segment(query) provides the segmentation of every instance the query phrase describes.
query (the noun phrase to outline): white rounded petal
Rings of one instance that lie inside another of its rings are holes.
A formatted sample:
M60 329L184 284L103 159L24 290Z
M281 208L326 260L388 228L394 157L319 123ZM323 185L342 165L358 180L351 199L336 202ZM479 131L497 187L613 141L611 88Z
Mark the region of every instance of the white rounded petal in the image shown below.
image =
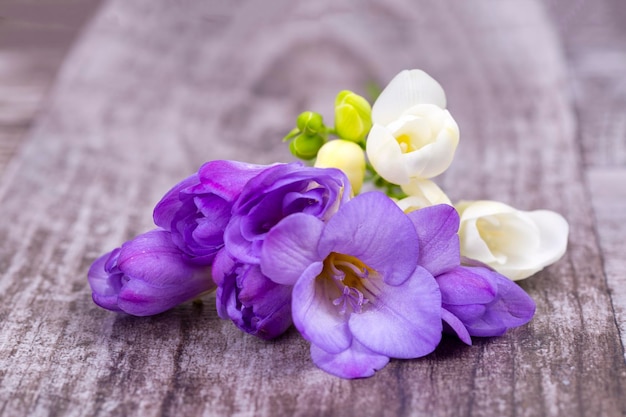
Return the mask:
M410 178L432 178L442 173L449 167L453 160L459 140L459 135L452 130L444 129L439 132L435 141L417 150L403 154L403 162L406 167L405 170Z
M402 151L392 132L382 125L375 124L370 131L366 144L366 152L370 162L378 174L386 180L395 184L405 184L409 182L409 178L402 162Z
M433 130L431 126L431 120L425 117L418 117L411 115L404 116L387 126L387 127L393 134L396 139L403 137L409 141L411 147L420 148L432 142L433 136Z
M485 200L481 200L479 201L462 201L456 204L455 207L459 213L462 222L466 220L474 220L485 216L516 211L514 208L501 202Z
M517 210L505 204L492 201L477 201L475 202L461 202L456 207L461 217L461 225L459 231L462 255L485 263L512 280L518 280L526 278L558 260L565 253L569 228L566 220L557 213L545 210L528 212Z
M461 255L480 261L486 264L491 265L498 261L491 251L491 250L480 234L476 225L476 219L465 221L461 220L459 231Z
M426 207L439 204L445 204L452 205L450 200L437 184L429 180L412 179L407 185L402 185L402 190L409 196L396 202L398 206L406 213Z
M541 245L538 252L543 255L542 261L546 266L556 262L563 256L566 250L567 246L569 231L569 225L565 218L559 214L555 212L547 210L538 210L536 211L527 212L528 216L535 222L540 232L540 239Z
M450 113L444 108L431 104L424 103L422 104L418 104L405 110L400 119L405 117L416 116L424 118L428 120L433 130L438 131L442 129L447 122L447 119L451 117Z
M422 70L404 70L396 75L380 94L372 108L372 119L374 123L386 125L399 118L405 110L418 104L433 104L441 108L446 108L446 98L444 90L438 82Z

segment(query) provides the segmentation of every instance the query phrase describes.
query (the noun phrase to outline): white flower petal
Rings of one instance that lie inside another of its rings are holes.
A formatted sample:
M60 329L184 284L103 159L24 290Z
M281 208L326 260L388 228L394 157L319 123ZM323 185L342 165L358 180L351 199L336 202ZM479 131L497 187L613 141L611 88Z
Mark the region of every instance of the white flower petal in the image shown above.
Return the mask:
M569 232L569 225L565 218L559 214L555 212L547 210L528 211L527 214L535 223L539 229L540 237L540 247L537 252L543 255L542 261L546 266L558 261L564 254L566 250Z
M476 225L476 220L474 219L464 221L461 218L461 222L459 232L461 251L461 255L477 260L489 265L497 263L497 259L493 254L481 236Z
M519 211L484 216L476 220L476 225L481 235L493 252L497 252L501 254L506 258L518 258L517 254L534 253L538 250L540 245L539 230L537 226L529 216L525 212Z
M461 217L461 221L470 220L475 220L479 218L496 214L512 212L517 211L514 208L501 202L485 200L478 201L462 201L454 205Z
M406 109L418 104L434 104L441 108L446 108L446 99L444 90L438 82L422 70L404 70L395 76L383 91L377 99L372 109L372 119L374 123L386 125L399 118Z
M407 185L402 185L402 190L409 196L397 202L398 206L405 212L408 212L422 208L439 204L445 204L452 205L448 197L437 184L432 181L425 179L413 179Z
M453 131L446 129L440 131L435 141L415 151L402 154L403 162L406 166L405 170L410 178L432 178L444 172L451 164L458 144L459 138Z
M395 184L405 184L409 182L409 178L401 161L403 155L399 145L392 133L385 127L376 123L372 128L369 134L366 145L366 152L370 162L377 172L381 176L388 181Z

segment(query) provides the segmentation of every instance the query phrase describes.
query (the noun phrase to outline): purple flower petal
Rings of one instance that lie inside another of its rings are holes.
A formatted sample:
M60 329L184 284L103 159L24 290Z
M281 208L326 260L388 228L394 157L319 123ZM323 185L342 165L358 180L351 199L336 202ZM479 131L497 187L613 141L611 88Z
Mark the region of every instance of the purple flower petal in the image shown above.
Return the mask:
M217 195L227 201L232 203L239 195L247 182L272 166L250 164L236 161L220 160L216 160L205 163L199 170L198 174L203 185L209 187L210 192Z
M223 232L230 218L231 205L220 197L210 194L192 197L189 202L179 209L175 218L168 230L172 231L172 239L176 246L188 254L191 261L198 264L210 265L215 255L223 246Z
M340 170L305 167L298 163L292 164L280 164L269 168L250 180L245 186L240 196L233 205L232 218L225 230L224 240L229 251L234 257L243 262L258 264L264 240L268 232L284 218L296 213L304 213L313 215L323 221L328 220L337 210L341 204L349 199L350 188L348 179Z
M291 313L291 295L292 287L274 283L262 274L259 267L255 265L233 263L232 268L228 269L228 261L223 261L224 255L222 251L215 259L220 262L219 270L214 270L214 275L222 275L216 279L220 283L216 297L216 304L220 317L232 320L235 325L241 330L252 335L265 339L272 339L283 333L292 324Z
M322 216L324 197L327 193L326 189L318 188L314 188L303 192L292 192L285 195L282 202L282 212L286 215L294 213L304 213L316 216Z
M148 279L155 285L177 284L180 280L181 271L191 271L196 269L183 261L183 256L179 248L173 244L170 233L164 230L156 229L138 236L122 245L117 263L119 268L127 275L137 279Z
M234 216L230 221L225 230L224 237L225 246L226 246L233 257L242 262L254 264L260 263L260 259L256 254L256 247L250 244L248 240L244 238L241 232L241 223L244 218L240 216Z
M340 297L335 286L325 285L324 281L316 279L322 270L322 262L317 262L310 265L298 280L293 290L292 313L294 323L304 338L329 353L340 353L349 347L353 339L348 328L348 315L337 314L337 307L330 301Z
M207 270L200 274L190 277L184 277L190 280L185 285L177 286L169 286L165 288L157 287L148 282L140 280L130 280L125 284L120 292L118 299L118 304L121 310L129 314L137 316L145 316L154 315L163 312L192 299L213 288L212 286L208 285L206 278L210 276L210 271Z
M160 227L167 229L169 229L174 219L177 215L179 210L184 206L183 202L180 197L182 191L200 183L198 176L195 173L179 183L166 193L162 199L156 205L153 212L153 219L155 224Z
M442 319L448 326L459 338L462 341L468 345L472 345L472 341L470 335L465 326L458 317L450 312L444 308L442 308ZM445 325L443 330L446 330Z
M535 309L535 302L517 284L489 268L477 266L472 267L462 266L436 278L442 292L443 308L461 322L470 336L499 336L505 333L507 329L525 324L533 317ZM446 315L444 319L463 340L464 334L458 327L458 322Z
M482 337L492 337L501 336L505 334L508 328L500 323L497 317L490 318L484 315L482 320L475 322L472 325L466 326L469 334L473 336Z
M261 262L261 271L276 283L293 285L310 264L320 260L317 251L317 244L325 224L314 216L298 213L285 218L268 233L262 249Z
M497 286L492 284L491 280L487 279L480 275L472 272L473 269L462 267L457 267L446 273L437 276L437 282L441 290L443 304L456 305L479 304L486 304L494 301L497 295Z
M216 285L221 286L223 282L224 276L231 273L234 269L236 265L235 261L228 253L224 248L218 252L212 265L212 278Z
M500 329L504 329L521 326L529 322L533 316L536 308L535 304L531 297L518 285L514 282L498 273L485 268L474 268L475 272L491 279L493 284L497 285L498 295L497 301L489 305L487 312L483 315L481 319L468 325L468 332L474 336L497 336Z
M253 179L250 183L246 185L246 189L250 190L255 189L263 189L267 192L271 192L282 188L287 185L301 181L308 181L312 178L318 178L322 182L336 182L343 190L336 188L329 190L332 195L329 196L332 202L341 197L345 202L350 196L349 182L344 182L345 176L340 170L332 168L318 168L308 167L297 161L296 163L280 164L274 166Z
M345 176L340 170L329 168L322 169L318 168L306 167L299 162L287 164L278 164L262 172L247 183L242 192L242 197L235 203L234 212L247 212L257 205L267 195L287 187L290 192L297 191L291 188L294 184L300 183L305 186L300 190L306 191L308 183L313 180L327 189L326 204L321 211L325 212L339 200L348 201L350 193L349 182Z
M459 216L454 207L445 204L441 204L414 211L408 214L416 229L420 245L419 264L428 270L433 276L437 276L454 268L460 264L460 250L458 233L459 223Z
M217 254L213 262L211 270L213 280L217 286L216 293L216 307L219 317L223 319L233 319L241 314L236 307L237 302L236 297L236 281L227 279L230 275L235 273L236 262L231 258L226 250L222 249Z
M489 306L485 304L476 304L456 305L446 304L442 304L450 313L454 314L462 320L465 324L472 323L480 319L486 312Z
M313 362L321 369L331 374L339 377L348 379L370 377L378 370L383 368L389 361L389 357L372 352L363 346L358 341L353 340L351 346L343 351L338 353L329 353L321 349L315 345L311 345L310 351Z
M92 299L98 305L103 308L114 311L123 311L117 306L118 294L122 285L121 280L123 273L111 273L110 268L107 270L106 266L112 264L116 266L117 257L119 253L119 248L113 251L105 254L94 261L88 272L88 279L92 292Z
M355 338L372 351L384 355L397 358L415 358L423 356L433 351L441 339L442 324L441 319L441 296L436 282L430 273L421 267L417 267L414 273L402 284L398 286L392 286L373 279L364 284L367 289L374 293L374 297L369 297L371 305L359 314L352 314L349 323L350 330Z
M358 258L369 267L377 271L383 278L387 284L396 285L403 283L413 272L416 268L419 251L419 242L412 222L390 198L380 192L370 192L358 196L342 206L341 210L330 219L323 232L318 249L319 254L324 257L333 252L349 255Z
M243 325L239 328L262 339L271 339L283 334L292 323L291 309L292 295L292 287L275 283L262 274L259 266L250 266L243 277L241 284L241 290L239 294L239 300L244 307L242 311Z

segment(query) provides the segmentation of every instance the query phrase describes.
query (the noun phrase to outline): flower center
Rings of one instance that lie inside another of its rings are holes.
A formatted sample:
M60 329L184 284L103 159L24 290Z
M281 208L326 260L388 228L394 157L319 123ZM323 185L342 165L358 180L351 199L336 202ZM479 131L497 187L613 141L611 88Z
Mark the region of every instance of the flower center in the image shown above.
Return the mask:
M397 137L396 136L396 140L400 146L402 153L408 153L417 150L417 149L412 142L410 136L406 134L402 134Z
M350 312L361 313L363 307L371 301L367 297L374 295L367 287L371 277L375 275L376 271L370 268L357 258L349 255L332 252L323 262L323 269L320 277L325 279L330 288L329 294L332 294L332 301L334 305L339 307L340 314L344 314L350 310Z

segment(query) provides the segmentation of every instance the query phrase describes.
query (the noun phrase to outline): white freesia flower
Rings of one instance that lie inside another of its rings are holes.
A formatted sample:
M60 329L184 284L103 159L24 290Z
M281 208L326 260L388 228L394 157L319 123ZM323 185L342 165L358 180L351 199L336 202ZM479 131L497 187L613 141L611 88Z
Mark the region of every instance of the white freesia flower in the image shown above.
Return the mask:
M363 184L366 166L365 157L364 153L360 146L354 142L346 140L338 139L325 143L320 149L314 166L320 168L337 168L343 171L348 178L351 184L353 193L358 194Z
M459 231L461 250L461 255L483 262L502 274L513 280L520 280L528 277L560 259L566 250L569 228L567 221L558 213L546 210L528 211L521 211L502 203L493 201L474 201L472 202L461 202L455 206L460 215L460 226Z
M431 178L440 174L448 168L452 161L459 141L459 128L446 108L446 99L444 91L438 82L421 70L404 70L394 77L387 87L381 92L372 109L373 126L368 136L366 146L367 155L374 169L386 180L395 184L407 184L414 178L422 179Z
M403 192L407 194L406 198L397 201L398 206L406 213L426 207L441 204L445 204L452 205L451 201L443 191L432 181L425 179L421 180L415 179L408 184L402 186Z

